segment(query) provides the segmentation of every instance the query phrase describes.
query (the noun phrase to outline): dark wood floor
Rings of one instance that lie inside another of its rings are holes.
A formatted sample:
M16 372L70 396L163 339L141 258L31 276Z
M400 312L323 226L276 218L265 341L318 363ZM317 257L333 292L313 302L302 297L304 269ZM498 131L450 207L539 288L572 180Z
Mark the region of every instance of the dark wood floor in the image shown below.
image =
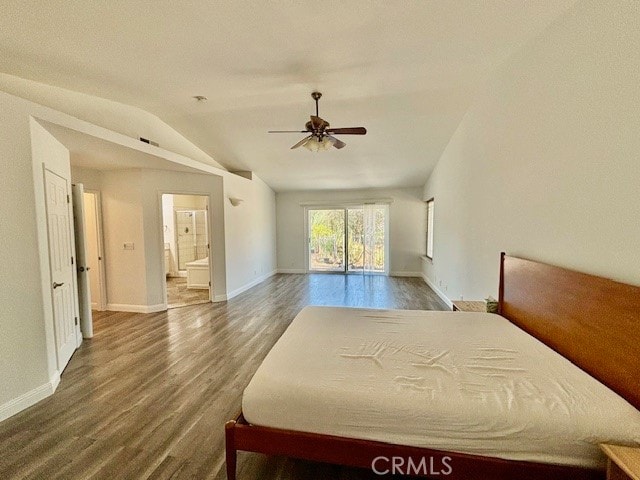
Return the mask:
M277 275L228 302L190 306L154 314L103 312L95 315L95 337L81 346L63 374L61 383L54 395L0 424L0 479L99 479L224 479L224 423L239 411L242 392L264 357L298 312L306 305L335 305L409 309L443 309L447 308L421 279L332 275ZM241 452L238 467L239 479L359 479L380 478L367 471Z

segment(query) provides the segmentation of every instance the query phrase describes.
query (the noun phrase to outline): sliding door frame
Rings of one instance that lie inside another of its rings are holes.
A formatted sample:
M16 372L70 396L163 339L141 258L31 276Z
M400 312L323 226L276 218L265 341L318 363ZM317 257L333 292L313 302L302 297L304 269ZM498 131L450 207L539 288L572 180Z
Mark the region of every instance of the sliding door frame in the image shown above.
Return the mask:
M305 273L321 274L378 275L384 275L388 276L390 271L390 242L389 219L390 210L389 205L393 201L389 199L381 200L369 200L358 202L330 203L326 204L318 203L302 204L304 212L304 220L303 224L304 232L304 251ZM385 232L384 252L385 258L384 266L385 268L383 272L349 271L348 264L348 250L349 246L348 231L348 208L364 208L364 206L371 204L384 207L385 220L384 224ZM333 209L339 209L344 211L344 220L345 224L344 229L344 267L342 271L326 271L312 270L310 267L310 247L309 212L312 210L330 210Z

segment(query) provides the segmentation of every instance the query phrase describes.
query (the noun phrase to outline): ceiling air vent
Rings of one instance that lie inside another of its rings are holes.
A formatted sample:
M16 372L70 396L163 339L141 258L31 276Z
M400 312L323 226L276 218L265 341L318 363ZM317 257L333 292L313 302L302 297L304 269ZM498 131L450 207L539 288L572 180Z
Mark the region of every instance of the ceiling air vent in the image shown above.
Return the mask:
M154 146L159 147L159 145L157 142L153 141L150 140L142 137L139 137L139 140L144 143L149 144Z

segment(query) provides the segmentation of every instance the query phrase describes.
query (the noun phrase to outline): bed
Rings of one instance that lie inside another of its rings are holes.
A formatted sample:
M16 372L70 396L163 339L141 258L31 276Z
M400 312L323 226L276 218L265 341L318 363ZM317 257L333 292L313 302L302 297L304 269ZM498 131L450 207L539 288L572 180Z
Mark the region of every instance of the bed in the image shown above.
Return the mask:
M637 377L640 366L638 348L640 316L640 288L502 254L500 268L500 316L491 314L343 309L314 307L303 310L271 351L245 391L242 414L226 425L227 477L234 480L237 449L370 468L374 459L397 457L416 463L422 458L430 458L431 466L450 467L448 478L603 478L598 442L640 443L640 388ZM435 473L414 468L413 473Z

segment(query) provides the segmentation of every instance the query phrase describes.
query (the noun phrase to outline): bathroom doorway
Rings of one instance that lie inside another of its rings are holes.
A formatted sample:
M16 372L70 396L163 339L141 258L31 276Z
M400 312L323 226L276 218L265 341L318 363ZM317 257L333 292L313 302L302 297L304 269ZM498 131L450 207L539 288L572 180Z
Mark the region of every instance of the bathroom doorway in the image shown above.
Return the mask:
M209 197L205 195L162 194L164 254L164 275L166 286L168 308L173 308L209 302L211 296L210 251L209 228Z

